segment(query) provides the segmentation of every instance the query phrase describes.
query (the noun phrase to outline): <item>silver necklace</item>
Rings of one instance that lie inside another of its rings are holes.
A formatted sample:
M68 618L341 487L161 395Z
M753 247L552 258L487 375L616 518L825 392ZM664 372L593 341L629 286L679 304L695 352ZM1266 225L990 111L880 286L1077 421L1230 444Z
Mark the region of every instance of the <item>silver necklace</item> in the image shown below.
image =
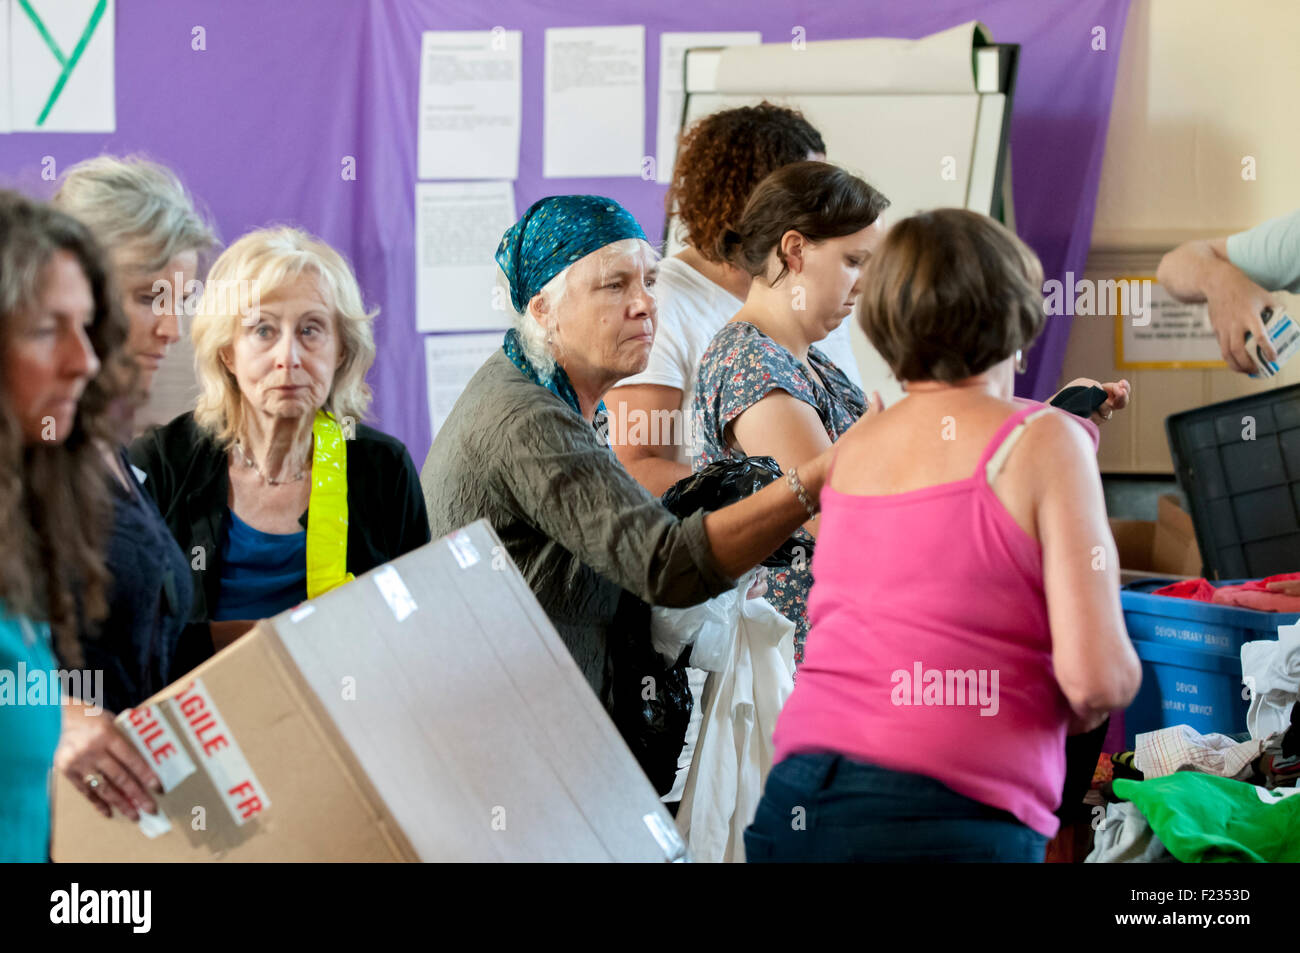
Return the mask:
M299 470L295 476L289 479L281 480L272 479L259 467L254 459L248 455L242 446L241 442L237 441L235 446L239 453L245 466L252 469L270 486L284 485L300 481L305 478L306 472L305 468Z

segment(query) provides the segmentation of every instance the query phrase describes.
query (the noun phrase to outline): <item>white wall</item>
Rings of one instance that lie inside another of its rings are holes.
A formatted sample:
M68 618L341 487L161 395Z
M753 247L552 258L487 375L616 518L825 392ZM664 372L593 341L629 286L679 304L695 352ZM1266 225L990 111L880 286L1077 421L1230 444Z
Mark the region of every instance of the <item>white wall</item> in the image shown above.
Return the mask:
M1123 40L1086 277L1097 279L1154 272L1161 254L1183 240L1233 233L1300 205L1300 2L1288 0L1133 0ZM1284 384L1300 383L1300 360L1271 384L1257 383L1227 370L1122 370L1114 366L1114 323L1101 318L1051 318L1075 321L1061 381L1082 376L1103 379L1126 377L1134 384L1134 404L1104 427L1100 463L1109 472L1171 473L1163 422L1170 413ZM1255 178L1242 178L1245 157L1253 157Z

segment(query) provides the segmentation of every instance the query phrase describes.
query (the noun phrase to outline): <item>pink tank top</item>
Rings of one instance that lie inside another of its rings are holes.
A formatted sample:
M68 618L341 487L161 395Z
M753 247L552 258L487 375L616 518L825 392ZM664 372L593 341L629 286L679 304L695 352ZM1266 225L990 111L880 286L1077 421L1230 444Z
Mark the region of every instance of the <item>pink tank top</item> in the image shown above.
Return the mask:
M974 474L966 479L887 496L860 496L823 488L821 526L813 563L814 582L809 599L810 634L796 684L775 728L775 761L800 752L833 752L890 769L929 776L967 797L1008 812L1047 837L1055 836L1065 768L1064 745L1069 709L1053 674L1041 548L1011 517L989 486L985 466L1016 426L1045 405L1032 404L1006 419L984 450Z

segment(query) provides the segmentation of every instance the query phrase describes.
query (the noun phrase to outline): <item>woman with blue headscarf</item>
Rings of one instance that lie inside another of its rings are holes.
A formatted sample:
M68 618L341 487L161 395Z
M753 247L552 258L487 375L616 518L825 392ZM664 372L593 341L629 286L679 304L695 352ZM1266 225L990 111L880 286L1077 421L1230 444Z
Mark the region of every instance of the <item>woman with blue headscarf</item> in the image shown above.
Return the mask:
M476 372L437 435L423 470L422 481L433 536L442 536L479 518L488 518L594 690L609 707L609 645L621 599L626 592L653 606L686 607L724 592L815 513L830 453L823 453L747 499L707 514L678 519L623 469L606 440L603 395L619 381L645 368L658 320L653 288L658 258L635 219L614 200L597 196L558 196L539 200L507 231L496 254L514 309L514 327L506 333L503 346ZM618 639L649 639L648 627L626 626L625 616L617 629Z

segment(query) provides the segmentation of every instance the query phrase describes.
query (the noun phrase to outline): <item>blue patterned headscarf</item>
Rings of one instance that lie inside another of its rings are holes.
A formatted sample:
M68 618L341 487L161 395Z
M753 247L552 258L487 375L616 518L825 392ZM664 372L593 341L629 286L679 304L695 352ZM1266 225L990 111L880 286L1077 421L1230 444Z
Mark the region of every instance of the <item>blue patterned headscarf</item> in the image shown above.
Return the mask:
M615 200L594 195L569 195L543 198L531 206L518 222L511 226L502 238L495 257L510 283L512 304L519 313L524 312L530 300L554 277L571 264L606 245L628 238L647 240L644 232L633 216ZM503 350L514 365L529 379L560 397L575 413L581 414L579 403L565 370L558 366L550 377L544 379L525 355L517 331L510 329L505 335ZM601 431L607 410L602 400L596 409L594 424Z
M568 195L543 198L532 205L519 220L506 231L494 257L509 280L512 302L516 311L523 313L532 297L565 268L594 251L614 242L630 238L647 240L644 231L634 217L616 201L606 197L590 195Z

